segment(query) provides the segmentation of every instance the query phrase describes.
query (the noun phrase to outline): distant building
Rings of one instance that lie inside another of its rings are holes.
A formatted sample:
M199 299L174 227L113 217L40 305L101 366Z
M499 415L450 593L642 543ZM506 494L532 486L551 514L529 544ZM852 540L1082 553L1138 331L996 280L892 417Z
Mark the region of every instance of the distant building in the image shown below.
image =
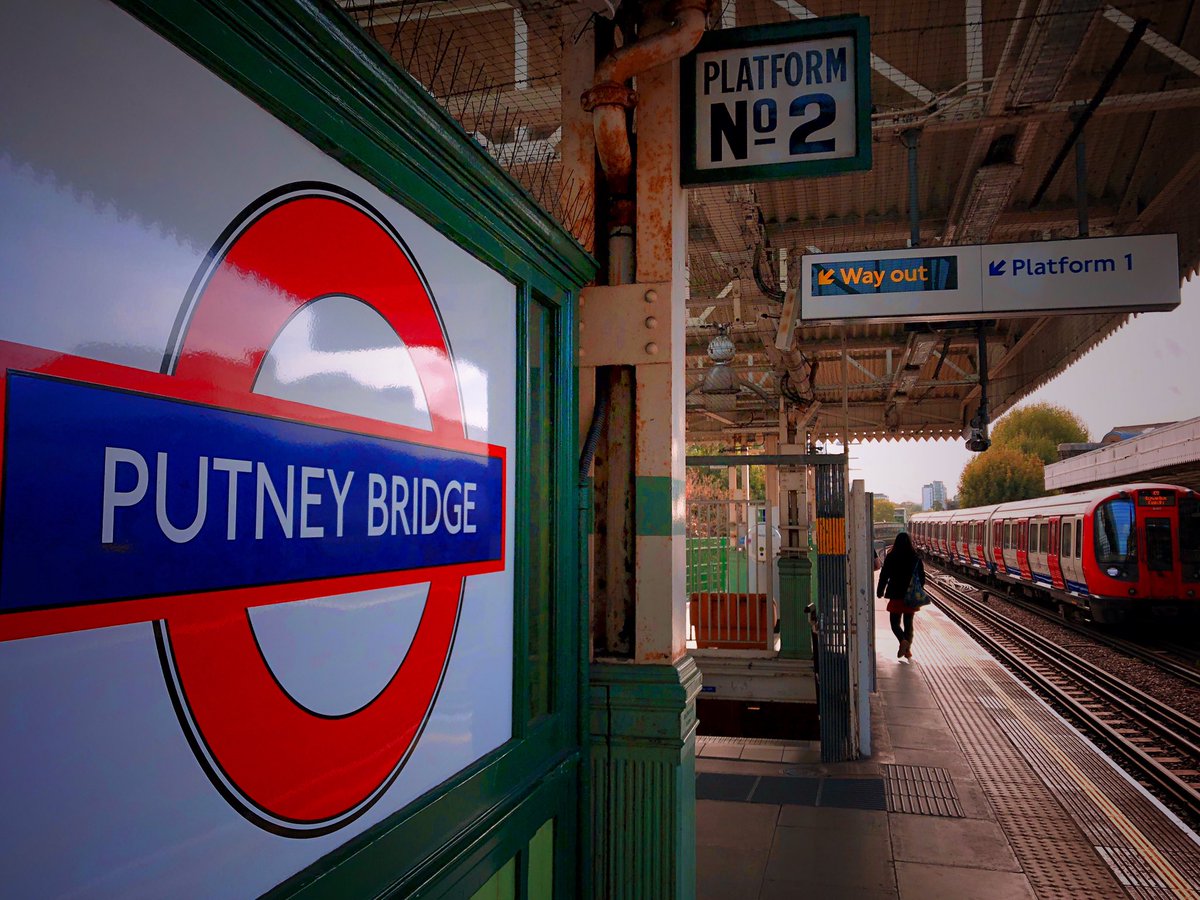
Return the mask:
M930 484L927 484L922 487L922 505L923 509L928 510L932 509L935 503L940 503L944 509L947 501L946 490L942 481L934 481Z
M1057 448L1059 461L1063 461L1098 449L1112 444L1140 437L1154 431L1178 424L1174 422L1134 425L1118 425L1111 429L1099 442L1067 443L1059 444Z
M1089 452L1075 453L1066 452L1079 445L1059 445L1060 462L1045 466L1045 485L1048 490L1081 490L1094 487L1140 481L1169 483L1200 490L1200 417L1156 426L1148 425L1116 426L1097 444L1082 445Z

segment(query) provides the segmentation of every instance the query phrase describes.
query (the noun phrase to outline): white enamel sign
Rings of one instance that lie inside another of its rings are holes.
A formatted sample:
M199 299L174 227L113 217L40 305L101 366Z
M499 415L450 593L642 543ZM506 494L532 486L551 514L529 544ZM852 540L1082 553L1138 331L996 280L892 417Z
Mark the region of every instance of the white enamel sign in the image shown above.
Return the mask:
M741 182L827 174L870 167L869 84L864 63L868 53L866 20L858 17L838 17L709 32L683 66L683 184Z
M0 349L4 421L0 561L0 722L5 750L0 776L0 877L11 896L252 896L267 891L511 739L516 328L516 287L413 214L324 154L179 50L105 0L78 0L65 10L19 5L8 11L0 43Z

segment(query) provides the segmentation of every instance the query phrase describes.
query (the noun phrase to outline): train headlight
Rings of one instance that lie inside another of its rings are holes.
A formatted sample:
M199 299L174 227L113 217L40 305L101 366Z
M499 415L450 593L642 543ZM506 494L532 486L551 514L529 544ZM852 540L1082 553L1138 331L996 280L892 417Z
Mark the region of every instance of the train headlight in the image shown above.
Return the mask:
M1131 587L1128 591L1128 592L1130 596L1135 596L1136 594L1136 589Z

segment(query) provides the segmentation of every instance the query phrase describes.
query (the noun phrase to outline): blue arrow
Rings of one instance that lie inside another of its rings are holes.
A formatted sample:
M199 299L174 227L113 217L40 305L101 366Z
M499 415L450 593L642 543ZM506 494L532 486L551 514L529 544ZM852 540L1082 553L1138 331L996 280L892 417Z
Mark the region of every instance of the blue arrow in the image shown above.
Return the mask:
M1005 274L1006 260L1000 260L989 262L989 276L1001 276Z

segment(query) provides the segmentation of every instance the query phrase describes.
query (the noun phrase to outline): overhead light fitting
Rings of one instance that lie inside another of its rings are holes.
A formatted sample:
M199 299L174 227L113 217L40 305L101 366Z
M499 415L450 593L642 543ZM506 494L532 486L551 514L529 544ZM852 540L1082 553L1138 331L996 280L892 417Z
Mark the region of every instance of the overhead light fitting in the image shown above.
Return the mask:
M737 396L744 389L756 394L764 401L768 399L763 391L755 385L739 380L730 365L736 354L736 346L728 334L726 326L721 325L709 343L707 354L712 363L699 384L688 393L699 393L706 409L715 412L736 410Z

